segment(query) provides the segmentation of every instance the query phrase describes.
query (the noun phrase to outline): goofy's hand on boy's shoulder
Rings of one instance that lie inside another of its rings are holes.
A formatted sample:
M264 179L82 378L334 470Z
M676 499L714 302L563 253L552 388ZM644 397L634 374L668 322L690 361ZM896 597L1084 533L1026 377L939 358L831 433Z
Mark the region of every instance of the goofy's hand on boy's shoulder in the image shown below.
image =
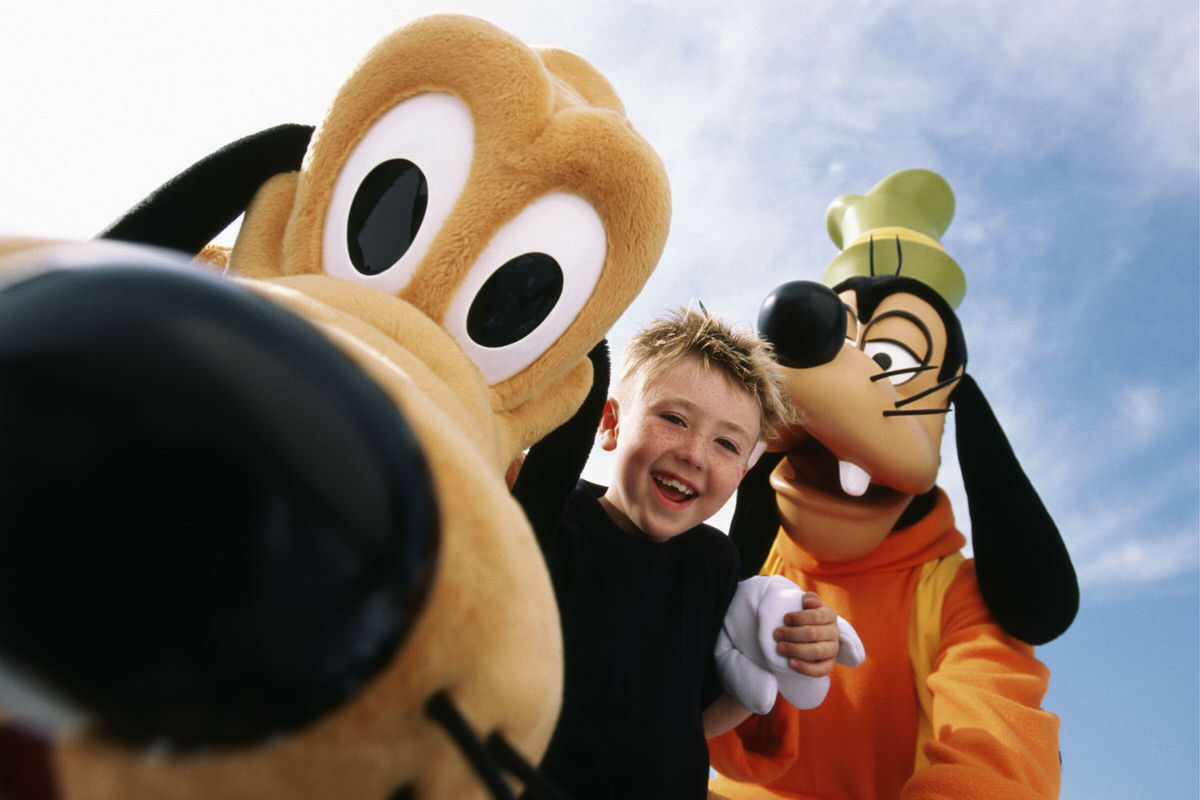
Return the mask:
M853 627L820 602L816 595L805 593L789 579L776 575L753 577L741 582L727 612L715 649L715 657L718 673L727 691L746 709L758 714L767 713L773 706L779 693L796 708L813 708L822 702L828 690L833 661L854 667L865 659L865 650Z

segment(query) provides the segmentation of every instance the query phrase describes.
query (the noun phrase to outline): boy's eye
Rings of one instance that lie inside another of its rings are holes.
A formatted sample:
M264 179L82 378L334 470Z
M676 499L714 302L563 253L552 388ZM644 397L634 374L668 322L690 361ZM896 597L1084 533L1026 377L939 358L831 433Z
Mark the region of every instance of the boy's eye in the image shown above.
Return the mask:
M718 445L726 449L735 454L740 454L740 451L736 443L730 440L722 438L717 440Z
M683 419L677 415L669 412L665 412L660 415L662 419L663 419L675 425L683 425Z

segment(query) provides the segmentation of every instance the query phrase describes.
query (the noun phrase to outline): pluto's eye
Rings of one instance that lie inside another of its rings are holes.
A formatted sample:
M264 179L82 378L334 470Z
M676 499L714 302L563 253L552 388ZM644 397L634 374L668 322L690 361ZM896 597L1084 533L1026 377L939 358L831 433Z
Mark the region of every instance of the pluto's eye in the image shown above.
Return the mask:
M396 263L408 250L421 227L428 200L428 183L420 168L406 159L392 159L377 165L362 182L350 208L347 229L347 252L355 269L363 275L378 275Z
M865 342L862 349L869 356L880 366L884 373L897 373L888 376L888 380L895 385L900 385L912 379L922 365L920 360L904 345L890 340L875 340Z
M323 245L324 269L327 274L352 279L395 295L406 286L464 189L474 154L474 129L469 110L462 101L452 95L428 93L409 98L386 113L371 126L345 162L335 182L325 223Z
M562 269L555 259L543 253L526 253L509 260L489 277L475 297L467 316L467 332L471 339L484 347L501 348L519 341L527 336L547 317L562 295L564 280Z
M377 119L348 157L334 185L324 229L323 271L397 295L406 287L464 191L474 156L474 128L469 108L453 95L430 93L407 99ZM505 380L528 366L553 346L582 311L597 284L607 256L607 233L598 212L579 195L553 191L533 201L494 234L457 288L442 323L484 375L489 385Z
M469 272L447 310L443 325L480 369L489 385L505 380L531 364L557 341L580 313L595 288L607 256L607 238L603 222L591 204L577 195L553 192L536 200L496 233Z

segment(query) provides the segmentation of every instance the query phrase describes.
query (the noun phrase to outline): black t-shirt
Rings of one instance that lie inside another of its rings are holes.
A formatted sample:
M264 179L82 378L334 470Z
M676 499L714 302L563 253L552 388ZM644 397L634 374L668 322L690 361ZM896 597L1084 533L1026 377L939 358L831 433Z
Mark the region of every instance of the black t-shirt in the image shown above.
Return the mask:
M616 527L598 501L605 489L580 481L550 541L542 543L559 606L565 648L565 681L563 706L557 729L542 764L545 774L576 798L685 798L699 800L706 797L709 761L701 720L701 711L721 693L712 657L716 638L737 584L738 555L730 539L718 530L703 524L661 543L633 536Z

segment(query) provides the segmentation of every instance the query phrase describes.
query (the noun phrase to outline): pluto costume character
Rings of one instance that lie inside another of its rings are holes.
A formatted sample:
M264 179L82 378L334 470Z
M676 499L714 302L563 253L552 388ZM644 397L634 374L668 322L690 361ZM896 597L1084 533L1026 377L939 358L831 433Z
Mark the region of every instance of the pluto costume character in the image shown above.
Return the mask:
M61 732L48 762L53 792L64 798L354 798L361 800L505 797L530 784L560 709L562 654L552 590L529 523L509 489L525 448L535 466L541 441L606 388L588 356L651 273L666 238L670 201L662 164L630 126L610 85L579 57L555 49L534 50L479 19L445 16L420 20L380 42L346 83L317 130L288 125L238 142L184 172L114 226L103 242L50 246L11 240L0 243L0 700L5 713ZM227 275L146 243L199 252L253 197L232 250L205 248L206 257L228 262ZM531 487L521 494L530 508L550 519L559 500Z
M765 301L759 319L760 332L773 343L801 422L778 443L782 451L743 482L730 534L738 540L745 568L790 577L853 621L869 656L856 670L838 671L822 706L802 713L777 702L775 709L710 742L713 764L722 776L711 789L730 798L810 798L822 800L882 800L886 798L1054 798L1059 791L1058 719L1040 707L1049 676L1029 645L1047 642L1067 629L1079 605L1076 578L1059 533L1023 472L978 387L964 372L967 350L953 309L966 291L961 271L938 243L954 212L953 196L941 176L919 169L891 175L864 196L845 196L834 202L826 216L831 236L842 251L829 266L822 284L798 281L780 286ZM956 413L957 447L970 507L974 559L965 559L946 495L935 486L944 416L953 401Z

